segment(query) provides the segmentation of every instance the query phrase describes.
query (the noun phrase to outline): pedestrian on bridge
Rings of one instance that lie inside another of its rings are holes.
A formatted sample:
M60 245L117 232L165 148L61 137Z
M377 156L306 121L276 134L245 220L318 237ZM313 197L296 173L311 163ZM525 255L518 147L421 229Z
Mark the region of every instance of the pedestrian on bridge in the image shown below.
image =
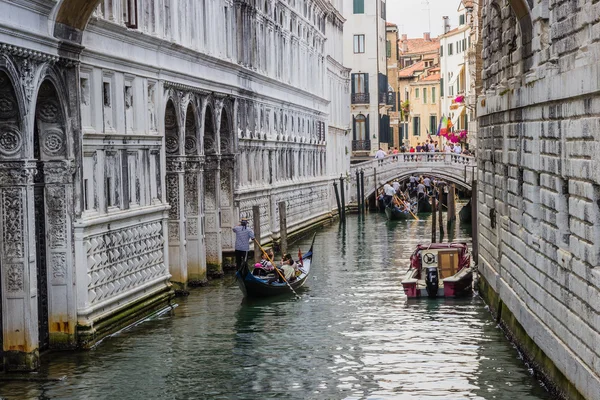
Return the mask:
M382 165L383 163L384 158L385 160L386 155L382 148L379 148L375 155L375 159L378 159L379 161L379 165Z

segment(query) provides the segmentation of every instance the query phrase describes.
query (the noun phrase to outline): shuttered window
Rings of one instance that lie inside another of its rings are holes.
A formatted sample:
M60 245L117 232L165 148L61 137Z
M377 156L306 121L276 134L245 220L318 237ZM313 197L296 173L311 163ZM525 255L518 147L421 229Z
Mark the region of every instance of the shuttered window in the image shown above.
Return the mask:
M356 14L364 14L364 0L353 0L353 13Z

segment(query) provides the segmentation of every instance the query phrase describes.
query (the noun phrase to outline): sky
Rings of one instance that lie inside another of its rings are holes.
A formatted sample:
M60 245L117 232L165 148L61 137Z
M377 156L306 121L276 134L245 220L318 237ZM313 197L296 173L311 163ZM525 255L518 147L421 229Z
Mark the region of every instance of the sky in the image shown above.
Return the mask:
M427 9L430 8L431 37L437 37L442 33L443 27L442 16L449 16L451 29L455 28L458 24L458 15L457 10L461 0L387 0L387 21L398 25L399 35L407 33L409 38L415 38L422 37L424 32L429 31L428 13Z

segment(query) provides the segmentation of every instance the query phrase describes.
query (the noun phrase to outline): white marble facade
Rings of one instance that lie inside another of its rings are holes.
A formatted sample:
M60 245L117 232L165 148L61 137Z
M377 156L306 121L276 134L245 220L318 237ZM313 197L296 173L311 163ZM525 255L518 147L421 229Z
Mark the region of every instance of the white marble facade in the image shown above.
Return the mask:
M278 203L286 200L289 230L300 229L330 215L334 205L330 178L346 173L349 166L347 123L349 72L342 66L341 41L343 19L330 1L270 0L263 1L193 0L0 0L0 139L0 282L2 289L0 313L0 351L5 369L35 370L39 362L39 351L47 348L89 346L108 333L170 301L173 282L179 287L206 280L208 274L222 271L223 253L233 249L232 227L240 216L251 217L253 204L261 207L264 241L279 238Z

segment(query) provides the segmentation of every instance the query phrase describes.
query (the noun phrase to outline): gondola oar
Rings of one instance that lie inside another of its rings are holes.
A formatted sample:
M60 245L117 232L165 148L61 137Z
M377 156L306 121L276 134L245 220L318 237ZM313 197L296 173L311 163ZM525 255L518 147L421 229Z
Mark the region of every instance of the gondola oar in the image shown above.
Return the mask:
M262 252L272 264L275 270L284 281L290 289L293 292L297 299L301 298L300 297L297 293L292 287L284 276L279 270L275 264L275 263L269 256L260 244L255 238L254 240Z
M419 219L410 209L410 205L409 205L405 202L400 199L399 198L397 195L394 195L395 199L400 202L403 203L406 208L413 217L417 220L419 220Z

